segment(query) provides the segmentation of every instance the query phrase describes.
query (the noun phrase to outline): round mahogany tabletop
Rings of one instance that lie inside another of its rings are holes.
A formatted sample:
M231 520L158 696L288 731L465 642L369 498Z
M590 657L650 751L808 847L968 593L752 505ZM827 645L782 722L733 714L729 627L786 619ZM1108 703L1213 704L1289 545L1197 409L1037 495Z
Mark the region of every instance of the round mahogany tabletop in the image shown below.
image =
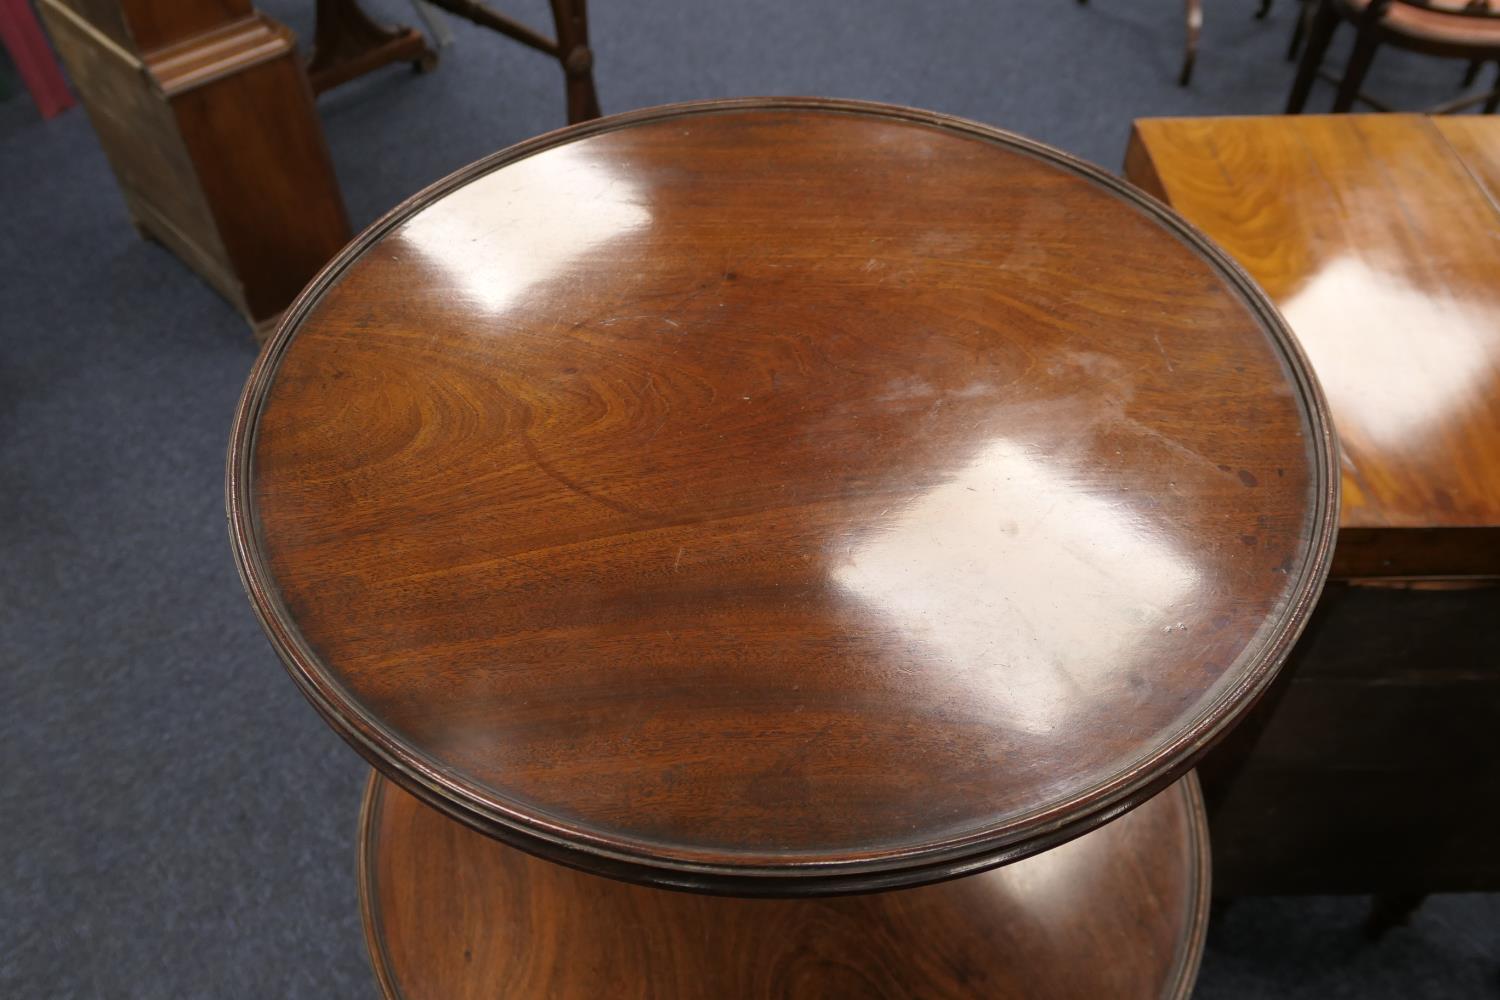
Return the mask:
M537 138L465 168L404 203L350 244L292 307L252 373L232 430L227 509L240 573L275 648L317 710L387 776L451 817L542 857L629 880L734 894L800 895L895 887L976 871L1061 843L1140 803L1182 774L1264 689L1303 625L1327 571L1337 503L1333 434L1316 384L1286 327L1251 280L1177 215L1104 172L1017 136L937 114L851 102L779 99L690 104L621 115Z

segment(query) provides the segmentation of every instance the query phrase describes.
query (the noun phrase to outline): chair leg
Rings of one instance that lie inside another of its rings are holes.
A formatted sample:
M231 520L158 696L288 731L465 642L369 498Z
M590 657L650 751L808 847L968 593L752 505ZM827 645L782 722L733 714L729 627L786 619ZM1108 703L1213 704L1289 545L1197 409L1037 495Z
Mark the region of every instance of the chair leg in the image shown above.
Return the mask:
M1267 17L1272 7L1273 0L1262 0L1255 15L1256 19L1264 20Z
M1497 71L1494 83L1494 88L1489 97L1483 106L1482 113L1489 114L1496 113L1500 108L1500 61L1496 61L1496 65Z
M601 113L593 77L593 57L588 45L588 33L586 0L551 0L560 60L565 74L568 121L573 124L599 117Z
M1185 5L1186 38L1184 60L1179 76L1179 86L1186 86L1190 83L1195 63L1202 23L1202 0L1186 0Z
M1483 65L1482 61L1476 59L1469 62L1462 80L1461 87L1467 88L1473 85L1476 81Z
M1286 114L1300 114L1303 110L1312 86L1340 19L1339 14L1329 0L1317 0L1317 6L1309 31L1295 81L1286 106Z
M1371 64L1379 42L1374 32L1361 29L1357 34L1354 47L1341 80L1332 110L1336 113L1345 113L1351 111L1359 94L1361 86Z
M1286 58L1290 62L1295 62L1314 15L1316 5L1314 0L1301 0L1295 21L1293 33L1290 41Z

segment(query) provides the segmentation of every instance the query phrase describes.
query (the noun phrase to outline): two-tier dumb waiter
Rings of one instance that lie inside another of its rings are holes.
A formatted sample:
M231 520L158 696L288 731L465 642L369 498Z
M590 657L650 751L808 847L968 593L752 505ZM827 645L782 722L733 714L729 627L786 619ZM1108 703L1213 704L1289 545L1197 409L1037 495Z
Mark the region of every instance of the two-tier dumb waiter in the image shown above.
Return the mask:
M304 292L252 374L234 428L228 483L232 541L251 598L277 651L318 712L376 767L362 823L361 878L368 936L381 986L389 996L1176 996L1191 988L1204 928L1207 848L1191 764L1266 687L1301 627L1326 572L1336 501L1331 430L1317 388L1284 325L1246 276L1174 214L1098 170L1013 135L935 114L841 101L712 102L632 113L547 135L481 161L414 197L364 233Z

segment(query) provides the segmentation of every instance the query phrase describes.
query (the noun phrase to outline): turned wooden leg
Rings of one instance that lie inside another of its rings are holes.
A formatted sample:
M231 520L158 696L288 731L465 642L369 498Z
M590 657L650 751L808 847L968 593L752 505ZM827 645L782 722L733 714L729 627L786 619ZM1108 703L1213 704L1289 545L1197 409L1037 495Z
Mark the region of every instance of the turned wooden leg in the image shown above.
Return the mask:
M593 76L593 57L588 45L588 34L586 0L550 0L556 28L559 58L565 74L568 123L573 124L599 117L601 113Z
M1298 114L1302 112L1309 94L1340 18L1329 0L1319 0L1309 32L1296 78L1286 106L1286 114Z
M1334 113L1343 113L1351 111L1359 95L1361 85L1367 73L1379 44L1374 32L1361 30L1358 34L1337 93L1333 109Z
M1178 85L1187 86L1190 81L1195 63L1202 23L1202 9L1201 0L1186 0L1185 7L1186 31L1185 54Z
M1316 0L1301 0L1297 13L1286 59L1295 62L1314 16L1316 5Z

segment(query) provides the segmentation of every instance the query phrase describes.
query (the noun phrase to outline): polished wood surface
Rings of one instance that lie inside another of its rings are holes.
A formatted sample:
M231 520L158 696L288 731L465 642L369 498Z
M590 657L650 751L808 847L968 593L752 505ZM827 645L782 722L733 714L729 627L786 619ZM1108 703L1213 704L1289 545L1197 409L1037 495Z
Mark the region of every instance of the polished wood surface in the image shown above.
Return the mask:
M1127 175L1184 214L1233 255L1275 300L1310 357L1330 401L1342 446L1343 504L1334 573L1339 576L1500 575L1500 258L1495 248L1500 219L1495 180L1500 154L1500 120L1383 116L1138 120L1127 156Z
M39 9L82 99L138 229L176 252L254 324L273 322L317 271L349 240L349 228L333 168L291 31L253 10L247 0L40 0Z
M718 102L647 111L541 137L467 169L408 202L350 246L301 299L253 372L233 432L228 485L231 531L241 572L274 645L317 708L376 765L441 809L529 851L619 877L741 894L825 892L908 884L975 870L1045 848L1112 818L1179 776L1271 679L1327 572L1335 505L1332 438L1301 358L1261 293L1209 245L1112 176L1009 134L925 113L830 101Z
M1491 747L1500 698L1500 306L1499 123L1490 118L1324 117L1139 121L1127 155L1127 174L1171 203L1234 254L1280 304L1326 387L1344 448L1344 504L1331 585L1280 678L1242 726L1201 764L1216 848L1216 886L1224 893L1397 893L1500 889L1493 830L1500 821L1500 765Z
M1496 210L1500 212L1500 122L1493 118L1472 116L1445 116L1427 119L1443 136L1448 145L1459 158L1475 183L1479 186Z
M367 939L382 991L391 1000L486 998L695 998L731 1000L786 998L1063 998L1127 1000L1189 996L1208 920L1208 845L1196 783L1189 776L1127 816L1068 844L1002 869L948 883L891 893L809 900L724 899L629 885L549 864L484 837L429 809L394 785L372 774L361 825L360 887Z

